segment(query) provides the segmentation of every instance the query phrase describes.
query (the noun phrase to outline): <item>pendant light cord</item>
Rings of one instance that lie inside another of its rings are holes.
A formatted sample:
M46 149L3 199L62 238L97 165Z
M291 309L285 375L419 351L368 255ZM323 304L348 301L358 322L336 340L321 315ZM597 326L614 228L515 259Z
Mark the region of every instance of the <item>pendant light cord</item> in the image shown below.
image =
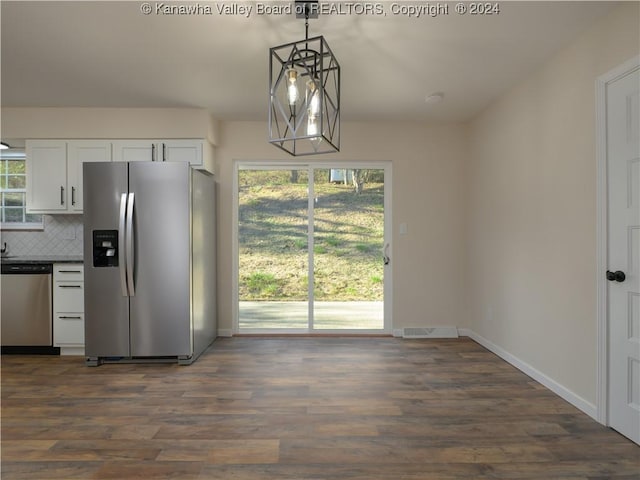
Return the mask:
M309 5L305 3L305 40L308 40L309 22ZM308 48L308 43L306 43L305 47Z

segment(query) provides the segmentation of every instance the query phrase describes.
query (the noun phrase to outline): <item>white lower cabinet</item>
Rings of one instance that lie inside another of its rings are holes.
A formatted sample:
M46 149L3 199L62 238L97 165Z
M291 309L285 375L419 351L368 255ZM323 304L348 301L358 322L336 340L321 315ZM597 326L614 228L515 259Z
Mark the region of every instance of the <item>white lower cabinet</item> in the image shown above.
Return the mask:
M53 321L53 336L54 346L61 348L61 355L84 355L84 283L83 264L54 264Z

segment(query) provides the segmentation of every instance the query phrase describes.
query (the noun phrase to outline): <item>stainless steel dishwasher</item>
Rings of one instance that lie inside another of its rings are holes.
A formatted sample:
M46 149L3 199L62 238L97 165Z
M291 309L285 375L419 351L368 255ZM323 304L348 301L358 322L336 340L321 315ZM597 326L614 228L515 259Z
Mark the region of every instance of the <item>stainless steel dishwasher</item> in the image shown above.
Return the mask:
M41 353L54 353L49 351L52 347L52 264L3 263L1 267L1 317L0 340L4 354L7 347L14 348L33 347L42 351Z

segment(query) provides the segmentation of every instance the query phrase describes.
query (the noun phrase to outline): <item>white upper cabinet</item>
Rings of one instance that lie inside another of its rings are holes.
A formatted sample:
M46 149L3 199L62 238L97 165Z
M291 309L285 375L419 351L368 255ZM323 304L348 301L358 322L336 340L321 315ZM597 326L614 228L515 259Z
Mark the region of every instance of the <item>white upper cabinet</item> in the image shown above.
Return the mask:
M69 201L68 206L71 211L79 213L83 212L83 169L82 164L90 162L107 162L111 161L111 142L107 141L90 140L88 141L70 141L67 145L67 162L69 197Z
M65 213L67 209L67 142L58 140L35 140L26 142L26 187L27 191L26 206L27 212L40 213Z
M69 213L83 213L83 164L88 162L111 161L125 162L146 161L175 161L187 162L194 168L214 173L213 147L206 139L176 139L172 140L26 140L26 209L28 213L44 214Z
M198 166L202 165L203 159L203 147L204 141L182 140L169 140L161 142L162 156L164 161L185 161L189 163L193 166Z
M192 167L213 173L213 150L208 141L201 139L175 139L173 140L125 140L113 141L113 160L117 162L150 161L179 161L188 162Z
M118 162L152 161L157 160L157 154L156 150L157 146L156 142L152 140L121 140L121 141L112 141L113 151L113 161Z
M76 141L52 140L27 140L26 146L27 201L26 206L28 213L82 213L82 164L86 162L105 161L111 161L111 142L98 140Z

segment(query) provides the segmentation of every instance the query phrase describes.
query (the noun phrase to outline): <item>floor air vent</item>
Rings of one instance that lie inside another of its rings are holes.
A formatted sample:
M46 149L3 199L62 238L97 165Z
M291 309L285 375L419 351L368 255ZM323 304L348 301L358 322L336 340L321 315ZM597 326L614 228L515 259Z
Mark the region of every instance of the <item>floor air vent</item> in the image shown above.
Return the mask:
M429 328L404 328L403 333L403 338L417 339L422 338L458 338L458 332L456 327L431 327Z

